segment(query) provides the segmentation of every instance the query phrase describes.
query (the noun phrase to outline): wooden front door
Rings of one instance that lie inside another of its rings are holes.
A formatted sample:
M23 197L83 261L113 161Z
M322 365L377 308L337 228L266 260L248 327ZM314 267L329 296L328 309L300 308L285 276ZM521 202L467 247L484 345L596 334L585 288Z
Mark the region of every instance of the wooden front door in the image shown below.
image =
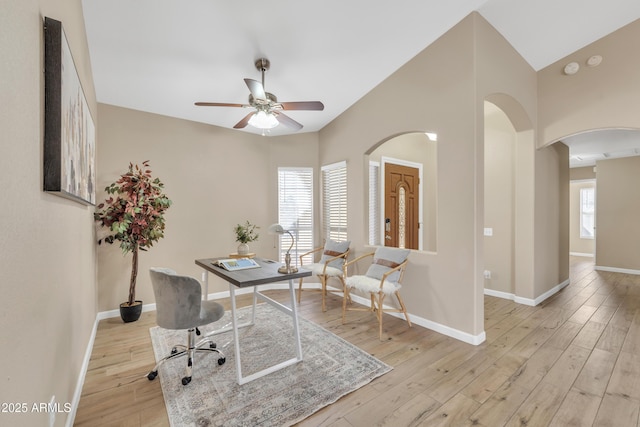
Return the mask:
M419 169L390 163L385 163L385 210L384 241L385 246L413 249L419 249Z

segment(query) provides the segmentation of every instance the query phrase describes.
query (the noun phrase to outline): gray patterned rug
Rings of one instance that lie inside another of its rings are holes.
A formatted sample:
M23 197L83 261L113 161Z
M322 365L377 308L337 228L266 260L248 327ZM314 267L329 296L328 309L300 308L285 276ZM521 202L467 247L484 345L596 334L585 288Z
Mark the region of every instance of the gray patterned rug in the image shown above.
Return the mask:
M391 370L391 367L312 322L299 318L304 361L240 386L237 382L232 337L231 332L214 336L214 340L226 355L226 364L218 366L216 354L198 354L194 364L192 382L185 387L180 380L185 374L186 358L165 362L158 372L171 426L285 426L292 425ZM240 329L240 339L243 377L266 367L295 357L292 319L267 304L260 304L257 310L256 325ZM150 329L156 361L165 356L173 345L186 343L186 331L172 331L154 327ZM221 320L200 330L204 333L230 325L230 313L226 312ZM250 319L250 307L238 310L241 324Z

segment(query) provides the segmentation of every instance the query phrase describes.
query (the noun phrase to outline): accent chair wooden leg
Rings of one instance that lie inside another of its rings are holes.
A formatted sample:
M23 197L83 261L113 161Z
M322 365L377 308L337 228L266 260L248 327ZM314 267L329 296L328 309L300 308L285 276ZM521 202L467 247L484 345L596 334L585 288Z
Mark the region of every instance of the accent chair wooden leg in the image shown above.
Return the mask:
M347 299L349 296L349 290L347 286L346 285L344 286L345 298L343 298L342 317L342 324L346 323L345 322L346 304Z
M379 294L378 292L378 313L377 313L379 324L379 340L382 341L383 319L383 302L385 297L384 293L380 292Z
M350 296L346 293L345 288L346 290L346 285L345 280L343 276L338 276L338 277L342 284L343 295L343 299L347 299L347 303L350 304L352 303Z
M327 276L325 275L318 275L321 281L321 285L322 303L322 312L326 312L326 305L325 300L326 294L326 290Z
M396 296L402 311L409 326L410 328L412 325L408 315L407 311L399 292L397 290L395 293Z

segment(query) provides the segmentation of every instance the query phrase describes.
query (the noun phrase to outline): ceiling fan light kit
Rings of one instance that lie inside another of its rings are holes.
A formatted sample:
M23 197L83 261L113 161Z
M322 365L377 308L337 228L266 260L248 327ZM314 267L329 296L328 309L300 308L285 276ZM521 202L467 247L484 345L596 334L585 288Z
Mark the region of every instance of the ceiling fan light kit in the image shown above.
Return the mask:
M220 103L212 102L196 102L195 106L214 106L231 107L254 108L255 110L247 115L234 126L235 129L241 129L249 125L262 130L265 136L265 130L272 129L280 124L284 125L296 131L301 130L304 126L290 117L282 113L282 111L291 110L323 111L324 107L321 101L285 102L278 102L276 96L271 93L266 92L264 88L264 75L270 66L269 60L265 58L261 58L255 61L255 67L261 72L262 82L246 78L244 80L250 92L248 99L248 104Z
M248 124L259 129L271 129L279 125L279 123L276 117L271 113L266 113L263 111L259 111L251 117Z

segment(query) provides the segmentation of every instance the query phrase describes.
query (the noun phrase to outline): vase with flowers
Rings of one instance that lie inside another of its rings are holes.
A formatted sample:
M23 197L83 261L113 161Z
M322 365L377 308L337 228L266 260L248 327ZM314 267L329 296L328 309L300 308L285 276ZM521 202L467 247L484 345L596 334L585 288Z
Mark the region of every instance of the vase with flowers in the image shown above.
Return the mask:
M248 243L258 240L259 235L257 231L260 228L247 220L244 224L238 224L234 227L234 231L236 235L236 242L240 243L237 250L238 255L243 255L245 256L250 254Z

